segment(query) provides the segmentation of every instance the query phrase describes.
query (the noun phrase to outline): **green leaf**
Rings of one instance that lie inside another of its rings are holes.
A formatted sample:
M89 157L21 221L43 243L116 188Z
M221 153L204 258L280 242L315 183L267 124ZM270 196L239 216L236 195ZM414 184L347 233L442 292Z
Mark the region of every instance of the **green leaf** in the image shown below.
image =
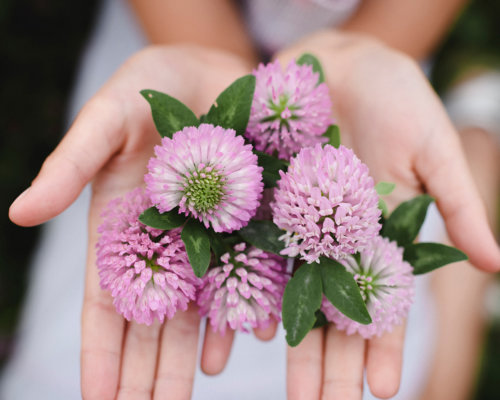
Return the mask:
M155 125L159 133L163 137L167 137L171 138L174 133L181 130L187 126L199 126L199 121L196 116L188 107L178 100L166 94L152 90L142 90L141 93L143 96L150 104Z
M271 221L267 220L251 220L245 227L238 231L239 235L247 242L258 248L268 252L274 253L279 255L280 251L284 249L284 242L278 239L285 232L281 230Z
M323 288L323 292L332 305L345 315L351 319L362 324L370 324L372 321L353 275L345 269L346 268L336 261L325 257L320 257L320 268Z
M299 344L306 335L312 328L316 320L315 312L320 308L322 299L322 289L320 272L318 264L307 264L300 267L288 283L284 291L282 308L283 324L286 331L286 340L290 346L295 346Z
M357 265L361 265L361 253L359 252L357 252L352 255L355 260L357 264Z
M180 226L186 221L186 217L182 214L178 214L178 208L174 208L173 210L163 213L160 213L157 208L153 206L144 211L138 218L140 222L146 225L156 229L166 230L170 230L176 228Z
M216 258L218 259L224 254L229 251L230 251L230 246L226 244L226 243L222 234L214 232L212 228L207 230L209 236L210 246Z
M321 310L317 310L315 314L316 320L313 326L313 329L318 328L320 328L328 324L328 321L325 315Z
M302 65L311 65L313 69L313 71L319 73L319 77L318 84L325 82L325 78L323 70L321 64L317 58L313 55L309 53L305 53L297 60L297 64Z
M246 129L248 122L255 89L256 80L254 75L247 75L238 79L234 82L219 95L206 116L206 122L226 128L233 128L238 134L243 135Z
M324 136L328 138L328 144L329 144L338 149L341 143L340 130L338 126L336 125L330 125L323 135Z
M194 272L197 277L202 277L208 268L211 256L210 249L210 242L209 235L206 228L200 223L193 219L189 219L181 233L181 239L183 240L189 260Z
M280 178L279 170L287 171L288 166L288 162L277 158L260 151L255 151L255 153L258 157L258 165L263 168L263 180L265 188L269 188L277 186L277 182Z
M383 199L379 198L378 207L382 212L382 216L386 218L389 213L388 208L386 203Z
M421 195L413 199L402 203L393 211L393 212L386 221L381 231L381 235L397 242L399 246L404 247L413 242L417 236L424 221L428 207L433 200L433 198L427 195Z
M396 184L395 183L387 182L379 182L375 185L375 189L378 195L390 195L396 186Z
M387 182L380 182L375 185L375 189L376 191L379 196L387 195L391 194L394 189L397 185L395 183ZM388 208L386 203L383 199L379 198L378 208L382 211L382 215L384 218L388 216L389 213Z
M404 258L409 264L413 266L413 274L417 275L426 273L451 263L467 260L468 258L466 254L456 248L437 243L417 243L406 246L404 253Z

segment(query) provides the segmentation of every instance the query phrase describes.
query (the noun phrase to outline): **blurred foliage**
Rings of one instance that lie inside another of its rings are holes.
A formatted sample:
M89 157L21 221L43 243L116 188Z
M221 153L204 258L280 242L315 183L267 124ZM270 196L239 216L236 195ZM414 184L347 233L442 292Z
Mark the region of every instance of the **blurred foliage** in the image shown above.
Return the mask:
M476 400L498 400L500 397L500 388L498 384L500 375L500 321L498 321L492 325L485 339L485 346L483 350L483 354L479 376L475 397Z
M449 35L435 55L431 81L437 91L442 92L454 82L465 74L490 68L500 69L500 0L472 0L453 26Z
M38 235L39 228L20 228L11 223L7 216L7 209L16 196L29 186L44 159L55 146L62 134L68 91L72 82L78 57L89 30L97 2L77 0L69 2L64 0L28 0L24 1L0 0L0 54L2 78L0 89L0 124L2 131L0 138L0 179L2 183L2 195L0 199L0 208L3 212L0 224L2 239L0 243L0 364L4 361L11 347L11 340L21 301L25 291L28 262Z

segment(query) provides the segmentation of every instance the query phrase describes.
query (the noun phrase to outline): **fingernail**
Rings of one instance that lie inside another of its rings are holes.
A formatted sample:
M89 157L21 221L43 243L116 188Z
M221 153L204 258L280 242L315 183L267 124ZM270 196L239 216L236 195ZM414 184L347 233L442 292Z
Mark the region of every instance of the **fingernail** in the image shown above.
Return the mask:
M23 191L14 201L11 206L11 207L15 206L15 204L19 202L22 198L24 198L30 189L32 187L29 187Z

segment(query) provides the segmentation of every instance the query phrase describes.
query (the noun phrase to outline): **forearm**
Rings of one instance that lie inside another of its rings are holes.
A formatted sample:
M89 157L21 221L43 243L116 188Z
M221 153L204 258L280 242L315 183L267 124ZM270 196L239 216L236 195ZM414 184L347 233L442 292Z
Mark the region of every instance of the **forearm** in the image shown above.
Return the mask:
M439 1L431 0L365 0L356 13L342 28L343 30L362 33L379 39L390 46L407 54L416 59L425 59L436 46L464 5L467 0L443 0Z
M172 0L129 0L141 25L149 40L154 44L165 44L188 43L225 50L240 56L253 63L257 60L257 54L251 40L246 31L241 17L233 1L227 0L184 0L180 1Z

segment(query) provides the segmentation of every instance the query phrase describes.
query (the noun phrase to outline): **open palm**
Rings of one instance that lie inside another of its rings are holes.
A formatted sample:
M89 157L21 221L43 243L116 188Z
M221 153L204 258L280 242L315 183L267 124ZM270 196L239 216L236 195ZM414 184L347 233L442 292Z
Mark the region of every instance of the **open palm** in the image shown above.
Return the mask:
M237 59L226 54L192 47L181 48L153 47L139 53L126 62L107 84L86 105L57 149L48 157L33 184L11 207L10 216L13 221L24 226L39 224L59 214L73 202L87 183L92 181L92 196L89 219L89 241L85 292L82 317L82 346L81 350L82 392L84 399L124 399L155 398L184 399L190 397L197 356L199 321L197 310L193 307L164 324L157 323L149 327L132 322L128 323L115 311L110 294L101 290L95 260L95 246L101 211L108 202L142 184L147 162L160 138L153 123L149 106L138 92L148 88L166 92L187 104L198 114L207 110L218 94L236 78L247 73L250 69ZM231 345L233 335L219 336L207 328L201 367L208 373L217 373L224 367ZM257 332L262 338L270 335L265 332Z
M375 181L388 181L396 183L396 189L389 201L390 207L425 191L433 196L444 218L449 234L455 245L465 251L474 265L487 271L496 271L500 266L500 252L488 226L484 209L468 169L457 135L440 102L415 62L383 45L360 36L323 32L308 38L277 55L283 64L305 52L313 53L321 61L334 103L334 115L341 130L343 143L354 150L361 160L367 164ZM391 333L366 341L356 335L348 336L331 326L312 331L298 347L288 350L288 391L290 399L362 399L364 368L372 394L383 398L392 397L397 391L399 386L405 327L398 327Z

